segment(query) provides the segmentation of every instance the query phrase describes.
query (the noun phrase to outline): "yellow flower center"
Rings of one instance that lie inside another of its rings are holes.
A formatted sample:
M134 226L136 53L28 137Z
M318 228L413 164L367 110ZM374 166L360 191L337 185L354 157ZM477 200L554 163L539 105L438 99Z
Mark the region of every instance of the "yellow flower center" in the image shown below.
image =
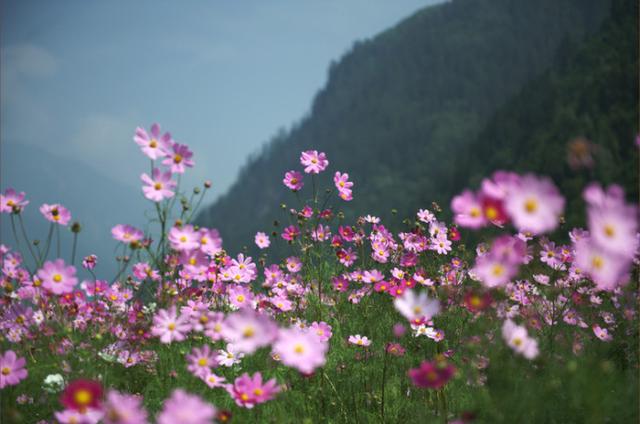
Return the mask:
M237 301L241 303L244 302L245 298L245 296L243 295L238 295L236 298Z
M174 331L176 327L176 324L174 323L170 323L167 327L170 331Z
M81 406L84 406L89 404L92 400L92 393L85 389L79 389L74 395L74 399L77 404Z
M161 190L162 188L162 184L160 182L156 182L154 185L154 189L157 190Z
M264 393L262 389L258 388L255 388L253 392L256 396L260 396Z
M479 209L476 207L472 207L470 211L470 216L474 218L475 218L479 217L481 213Z
M202 358L198 360L198 365L203 366L203 367L207 365L207 361L208 362L206 358Z
M505 270L503 266L499 264L495 264L492 269L492 273L495 277L499 277L503 275Z
M241 400L246 401L250 400L249 399L249 397L246 393L242 393L240 396Z
M154 138L153 140L152 138L149 144L149 147L154 148L156 148L158 145L157 140Z
M181 236L179 240L183 243L187 241L187 237L184 235L182 236Z
M173 159L174 163L178 164L182 162L183 158L180 154L176 154Z
M606 226L605 224L604 231L605 235L610 238L614 236L615 234L615 229L612 225L608 224Z
M53 281L57 283L60 283L62 280L62 276L58 273L57 273L53 275Z
M294 346L294 351L295 353L300 354L304 353L305 350L303 345L299 343Z
M520 338L518 337L513 339L513 344L517 347L521 346L523 342L524 341Z
M7 367L3 367L1 371L2 375L6 375L5 376L10 374L11 373L11 369Z
M538 208L538 203L534 198L530 198L525 201L524 208L526 212L530 214L536 212Z
M247 338L252 337L255 335L255 329L251 326L249 326L245 328L243 332L243 337Z
M604 261L602 257L598 256L594 256L591 262L593 267L597 269L601 269L603 267L604 263Z

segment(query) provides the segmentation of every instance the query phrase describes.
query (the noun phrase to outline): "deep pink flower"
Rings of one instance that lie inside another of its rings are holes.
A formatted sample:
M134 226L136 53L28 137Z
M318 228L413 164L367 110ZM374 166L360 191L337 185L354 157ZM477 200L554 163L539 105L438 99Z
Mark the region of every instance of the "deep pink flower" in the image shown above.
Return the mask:
M143 192L146 198L155 202L159 202L166 198L170 198L174 196L175 192L171 190L176 187L176 182L171 179L172 175L170 171L163 172L157 168L153 168L152 174L151 178L146 172L141 175L141 180L146 184L143 188Z
M12 188L7 188L4 193L0 193L0 213L20 213L29 202L25 200L25 193L23 192L18 193Z
M283 180L284 185L293 191L297 191L301 190L304 185L303 180L303 176L300 172L291 170L285 173L285 176Z
M444 360L438 360L434 361L424 361L419 368L410 369L408 374L411 379L413 384L421 388L440 389L454 376L456 369L454 365L449 363Z
M157 424L211 424L216 416L217 410L214 406L202 400L199 396L190 394L181 389L175 389L172 394L171 397L165 400L162 410L157 418Z
M293 241L296 237L300 235L300 231L298 227L293 225L289 225L291 226L286 227L282 233L281 235L283 239L284 239L288 241Z
M171 144L173 144L170 133L166 132L161 135L160 126L155 122L151 127L150 134L147 133L146 130L140 127L136 128L134 140L141 148L144 154L153 160L166 156Z
M171 148L167 149L166 152L168 157L162 161L163 165L168 166L171 172L181 174L185 172L185 167L194 167L194 162L192 159L193 153L189 149L187 145L176 143L174 143Z
M303 166L305 166L304 173L311 173L318 174L326 169L329 163L324 152L319 153L315 150L310 150L301 153L300 161Z
M42 269L39 270L37 274L44 288L54 294L59 295L72 292L78 281L76 277L76 269L72 265L66 266L63 259L56 259L58 260L45 262Z
M40 207L40 211L42 214L48 221L62 225L67 225L71 219L71 215L68 209L59 204L44 204Z
M190 331L191 327L189 323L189 317L183 314L179 315L177 314L175 305L168 310L162 309L157 312L153 319L153 326L150 332L155 336L160 337L161 343L169 344L174 341L181 341L185 339L185 335Z
M0 353L0 390L7 386L17 385L20 381L26 379L28 374L27 370L25 368L26 362L25 358L18 358L15 352L9 349L5 354Z
M263 403L273 399L280 390L276 380L272 379L263 384L261 372L257 372L251 378L247 372L237 378L232 385L227 386L227 390L238 406L248 408L252 408L257 404Z
M78 379L68 384L60 397L60 402L67 408L82 412L88 409L100 409L103 392L102 385L97 381L82 379Z

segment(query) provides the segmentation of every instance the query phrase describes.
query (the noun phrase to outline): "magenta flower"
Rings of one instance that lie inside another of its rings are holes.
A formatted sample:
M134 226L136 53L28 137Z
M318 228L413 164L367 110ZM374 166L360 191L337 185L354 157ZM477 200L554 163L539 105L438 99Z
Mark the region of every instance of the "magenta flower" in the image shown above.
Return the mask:
M60 295L72 292L78 281L76 277L76 270L74 266L66 266L63 259L58 259L54 261L48 261L44 263L43 268L38 271L37 275L42 283L42 287L54 294Z
M273 353L279 356L283 364L292 367L305 374L311 374L316 368L324 365L326 360L326 355L328 348L328 344L320 340L316 335L306 332L294 327L289 329L281 329L277 339L273 346Z
M68 209L59 204L44 204L40 207L40 211L42 214L48 221L62 225L67 225L71 219L71 215Z
M318 174L326 169L329 163L324 152L319 153L315 150L310 150L301 153L300 162L305 167L304 172Z
M20 213L29 202L29 201L24 200L25 196L24 192L17 193L13 188L7 188L4 193L0 193L0 213Z
M463 193L453 198L451 204L451 208L455 215L454 218L455 223L462 227L476 229L484 227L487 223L487 221L484 215L482 204L473 192L469 190L465 190Z
M270 240L268 235L263 232L257 232L255 236L255 243L260 249L264 249L269 247L270 245Z
M508 194L505 199L505 207L515 226L520 232L529 232L535 235L541 234L555 229L559 223L559 218L563 211L565 201L553 183L549 178L539 178L529 173L513 182L508 189Z
M159 168L154 168L152 172L152 178L145 173L141 174L141 180L146 184L143 188L143 192L146 198L155 202L159 202L166 198L172 198L175 193L171 190L176 187L176 183L171 179L172 175L171 171L161 172Z
M195 231L193 225L186 225L181 227L172 227L168 235L168 239L172 249L179 251L189 251L201 247L200 234Z
M288 241L293 241L296 237L300 235L300 231L298 227L294 225L290 225L284 229L281 235L282 238Z
M203 378L211 373L211 369L217 367L218 363L215 356L215 352L210 349L209 345L205 345L200 348L195 347L190 354L186 355L186 359L188 364L187 370L197 377Z
M128 225L118 224L112 228L111 232L114 239L120 241L124 243L136 243L143 239L144 235L142 231L132 226Z
M249 355L259 348L269 345L273 341L277 335L277 325L266 315L260 314L250 309L244 309L228 315L223 323L222 334L226 341L233 344L240 351Z
M421 388L440 389L455 375L456 369L452 364L450 364L443 360L437 360L435 361L423 361L419 368L410 369L408 374L414 385Z
M144 154L153 160L166 156L168 151L173 143L170 133L166 132L161 135L160 131L160 127L156 122L151 126L150 135L141 127L136 128L134 140L141 148Z
M227 390L238 406L248 408L252 408L257 404L263 403L273 399L280 389L275 379L271 379L263 384L261 372L257 372L251 378L247 372L237 378L232 385L227 386Z
M92 254L83 258L82 264L83 268L87 269L92 270L95 268L98 259L96 255Z
M189 149L187 145L180 144L175 142L170 149L167 149L167 154L168 156L162 163L170 168L171 173L177 173L181 174L185 172L185 167L194 167L194 161L190 158L192 158L193 154Z
M142 404L142 397L133 395L123 394L111 389L106 396L106 400L103 406L104 414L104 424L147 424L147 413Z
M352 188L354 184L350 181L348 181L349 177L348 173L341 174L340 172L336 172L334 176L334 182L335 186L338 191L339 195L343 200L348 201L353 200L352 193Z
M27 370L25 368L26 360L23 358L18 358L15 352L9 349L5 354L0 353L0 390L7 386L17 385L20 381L26 379L28 374Z
M303 176L300 172L292 170L285 173L285 176L283 180L284 185L293 191L298 191L302 189L304 185L303 180Z
M181 389L175 389L172 394L171 397L165 400L162 410L157 418L157 424L209 424L213 423L217 410L214 406L204 401L199 397L188 393Z
M153 326L150 332L155 336L160 337L161 343L169 344L174 341L180 341L184 340L191 327L189 323L189 317L185 315L178 315L176 311L176 307L172 306L169 310L162 309L157 312L153 319Z

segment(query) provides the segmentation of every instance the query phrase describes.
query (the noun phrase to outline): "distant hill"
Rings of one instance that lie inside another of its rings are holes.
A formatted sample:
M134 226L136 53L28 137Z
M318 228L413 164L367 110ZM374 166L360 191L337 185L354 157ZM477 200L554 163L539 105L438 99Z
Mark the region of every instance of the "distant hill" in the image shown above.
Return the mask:
M445 203L467 179L470 163L481 160L468 154L480 144L480 136L488 137L487 129L506 102L518 95L526 84L541 75L598 28L611 11L609 1L559 0L526 1L500 0L490 1L458 0L423 9L394 27L370 40L358 43L336 64L331 64L327 85L315 97L310 115L292 128L274 137L259 154L250 159L229 191L199 216L198 223L219 228L230 252L250 245L256 231L271 231L273 219L283 219L280 203L295 203L281 182L285 170L300 168L298 157L301 150L315 149L327 152L333 170L347 171L355 182L354 201L349 204L335 200L348 213L375 214L387 219L393 207L408 216L419 207L429 207L433 199ZM328 174L321 177L320 185L331 185ZM484 153L495 150L491 141L484 145ZM308 198L311 184L308 180L303 197ZM475 168L475 175L485 169Z
M99 265L96 269L98 276L107 279L112 278L116 271L115 253L116 241L112 239L110 231L113 226L120 223L128 223L140 226L144 223L144 211L150 208L140 189L119 183L95 171L90 165L52 154L33 146L3 141L1 148L3 166L1 172L1 186L3 191L8 187L13 187L18 191L25 191L30 202L24 212L24 217L29 237L45 241L50 223L44 219L38 209L44 203L61 203L70 210L74 221L78 220L82 224L77 254L77 259L94 252L99 258ZM15 246L9 218L3 213L0 217L0 242ZM69 262L71 251L72 234L66 228L61 234L63 242L62 257ZM28 251L23 252L28 256Z

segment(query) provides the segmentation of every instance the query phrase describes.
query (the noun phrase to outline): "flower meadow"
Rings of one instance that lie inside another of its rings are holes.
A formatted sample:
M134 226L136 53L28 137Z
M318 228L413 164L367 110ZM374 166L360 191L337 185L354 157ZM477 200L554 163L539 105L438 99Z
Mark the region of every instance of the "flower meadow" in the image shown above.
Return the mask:
M254 235L258 256L226 251L218 230L194 225L194 217L211 183L187 191L180 185L180 176L196 165L192 151L154 123L149 130L137 128L133 139L150 161L150 168L141 174L141 191L154 215L145 231L124 223L114 226L110 236L120 244L119 271L111 280L96 278L102 259L91 254L76 258L75 246L82 229L62 204L43 204L39 210L51 227L40 243L29 237L21 212L30 206L28 195L8 187L0 197L1 218L10 220L15 244L1 246L2 261L0 367L1 422L37 423L200 424L216 422L545 422L632 422L638 419L638 209L617 185L604 187L595 181L583 188L585 228L564 227L565 199L552 180L542 175L498 171L451 199L452 222L446 222L447 213L436 203L398 224L366 214L350 222L339 207L357 196L358 185L345 170L333 170L327 154L313 150L301 152L299 169L283 170L282 190L290 190L293 207L282 205L284 219L275 226ZM72 257L60 258L61 230L73 233ZM320 187L319 173L333 175L331 187Z

